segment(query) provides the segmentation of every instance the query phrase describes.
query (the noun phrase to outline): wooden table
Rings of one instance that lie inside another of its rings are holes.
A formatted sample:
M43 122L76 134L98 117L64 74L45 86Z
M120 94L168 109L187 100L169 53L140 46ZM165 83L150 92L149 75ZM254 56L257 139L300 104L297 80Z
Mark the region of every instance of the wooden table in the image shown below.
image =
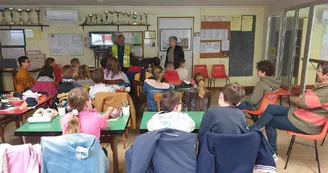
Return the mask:
M101 131L101 136L102 134L100 141L104 143L111 143L111 148L113 152L113 167L114 173L118 173L119 171L118 153L117 144L117 137L123 135L127 126L128 122L130 118L130 115L126 115L115 121L108 121L108 127L104 130ZM15 132L15 136L57 136L62 134L62 131L60 125L60 121L62 117L63 116L57 116L51 121L53 122L45 123L26 123L18 129Z
M196 112L198 111L194 111L190 112L184 112L186 113L194 120L195 124L195 131L194 129L193 133L198 133L199 127L200 129L201 122L205 113L206 112L200 112L202 111ZM147 125L148 121L152 118L152 116L156 114L158 112L144 112L143 115L140 127L140 133L144 133L149 131L147 129Z

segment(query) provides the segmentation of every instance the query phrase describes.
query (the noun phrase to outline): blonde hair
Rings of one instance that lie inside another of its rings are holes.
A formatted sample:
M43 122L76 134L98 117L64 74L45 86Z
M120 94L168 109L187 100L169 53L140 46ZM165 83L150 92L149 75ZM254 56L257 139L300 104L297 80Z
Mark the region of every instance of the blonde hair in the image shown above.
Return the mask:
M83 65L81 66L79 71L80 71L79 79L83 80L86 79L91 79L91 75L89 69L90 68L86 65Z
M73 109L74 109L78 111L82 111L89 100L89 96L87 90L83 88L73 88L68 94L68 104L72 110ZM73 110L72 112L74 115L73 115L68 122L65 134L77 133L81 132L81 128L79 119L76 114L75 115Z
M195 77L193 78L197 86L197 89L199 97L203 99L205 95L205 85L204 80L205 82L205 76L201 73L197 73L193 76Z

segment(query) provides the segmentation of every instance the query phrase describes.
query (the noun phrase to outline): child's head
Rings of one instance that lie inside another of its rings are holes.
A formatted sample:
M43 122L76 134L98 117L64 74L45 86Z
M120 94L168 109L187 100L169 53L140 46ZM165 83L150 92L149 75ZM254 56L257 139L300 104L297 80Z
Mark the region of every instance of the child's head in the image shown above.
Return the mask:
M115 57L109 57L107 65L107 69L109 73L110 70L112 72L112 76L110 77L114 78L113 77L121 72L121 67L117 58ZM108 77L108 74L107 75Z
M73 78L74 71L73 67L69 65L65 65L64 67L63 65L62 72L62 76L65 78Z
M74 58L72 59L71 60L71 66L74 68L79 68L80 67L80 63L79 59L75 58Z
M83 110L87 111L91 110L92 107L90 98L89 97L87 90L81 87L79 88L75 88L70 91L68 95L68 104L71 109L73 109L73 113L72 111L73 114L76 109L78 112ZM77 115L73 115L69 121L67 126L65 134L78 133L81 131L79 119L78 119Z
M257 76L260 77L273 76L274 74L275 69L273 65L270 61L266 60L258 62L256 67L257 69Z
M108 61L109 58L107 57L103 57L100 61L101 68L102 67L105 69L107 65Z
M166 67L166 71L171 71L175 69L174 64L173 62L167 62Z
M168 112L177 111L177 112L181 111L181 95L177 92L175 92L171 90L164 93L163 94L161 100L161 109Z
M79 79L83 80L86 79L90 79L91 77L89 69L90 68L86 65L82 65L80 68L80 72Z
M241 99L245 96L245 91L241 85L237 83L232 83L225 85L223 89L221 91L218 102L219 106L236 106L239 102L240 104Z
M205 76L201 73L196 73L193 78L197 87L198 94L200 98L204 98L205 94Z
M45 65L43 66L54 66L55 64L55 59L51 57L48 57L45 61Z
M94 70L91 74L91 78L96 84L103 83L104 79L104 72L101 70L98 69Z
M155 66L160 66L161 61L158 57L154 57L153 59L153 63L151 63Z
M21 67L25 69L29 69L31 67L31 63L28 57L26 56L22 56L18 58L18 62Z
M179 65L179 68L184 68L185 66L185 59L179 59L179 63L178 61Z
M152 79L153 79L157 81L162 81L163 77L163 68L160 66L155 66L153 67L152 68Z
M46 77L44 76L54 79L54 75L52 74L54 74L54 70L52 66L43 66L40 71L38 77L38 78L41 77Z

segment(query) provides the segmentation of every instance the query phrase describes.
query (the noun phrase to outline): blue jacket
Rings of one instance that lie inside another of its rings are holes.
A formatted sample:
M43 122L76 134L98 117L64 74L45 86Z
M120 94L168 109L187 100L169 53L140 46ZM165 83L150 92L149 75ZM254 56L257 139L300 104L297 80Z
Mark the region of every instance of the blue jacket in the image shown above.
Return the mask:
M162 130L157 130L140 135L136 139L133 145L125 152L125 157L127 168L127 173L196 173L196 167L197 161L196 156L197 134L189 133L177 130L169 129L160 129Z
M156 83L156 81L152 79L146 79L144 83L143 90L142 92L147 95L146 96L147 100L146 99L147 109L149 111L158 111L157 109L157 105L154 99L154 93L163 93L167 91L171 88L169 84L163 83Z
M260 131L252 131L244 134L236 135L238 134L228 135L218 134L209 132L204 135L201 140L200 145L200 151L198 156L197 167L198 165L197 172L200 173L252 173L253 169L262 171L270 173L276 173L276 167L275 160L276 156L273 151L271 147Z
M95 136L87 134L77 133L68 135L52 137L41 137L42 158L41 173L70 173L74 172L93 173L108 173L108 160L103 151L98 139Z

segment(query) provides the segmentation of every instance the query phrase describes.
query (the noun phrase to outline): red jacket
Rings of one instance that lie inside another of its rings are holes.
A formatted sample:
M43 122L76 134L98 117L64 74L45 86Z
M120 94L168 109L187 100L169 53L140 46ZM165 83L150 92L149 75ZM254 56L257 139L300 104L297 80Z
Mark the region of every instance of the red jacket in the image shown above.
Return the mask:
M56 63L54 66L54 73L56 81L57 82L62 81L62 70Z
M167 83L169 83L171 81L178 81L180 80L179 76L177 72L173 70L169 71L166 71L164 74L164 78Z

